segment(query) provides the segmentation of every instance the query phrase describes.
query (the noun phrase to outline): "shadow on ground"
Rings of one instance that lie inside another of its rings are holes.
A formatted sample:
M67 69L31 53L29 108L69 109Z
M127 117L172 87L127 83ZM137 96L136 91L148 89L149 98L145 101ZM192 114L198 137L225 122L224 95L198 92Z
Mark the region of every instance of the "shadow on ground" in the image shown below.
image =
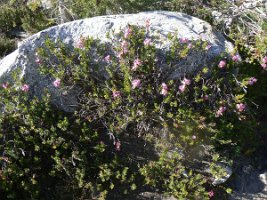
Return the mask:
M233 193L230 200L267 200L267 111L263 116L260 128L258 132L261 138L261 145L254 155L249 158L241 158L240 160L236 160L234 164L235 167L234 170L235 173L229 182L231 188L233 188Z

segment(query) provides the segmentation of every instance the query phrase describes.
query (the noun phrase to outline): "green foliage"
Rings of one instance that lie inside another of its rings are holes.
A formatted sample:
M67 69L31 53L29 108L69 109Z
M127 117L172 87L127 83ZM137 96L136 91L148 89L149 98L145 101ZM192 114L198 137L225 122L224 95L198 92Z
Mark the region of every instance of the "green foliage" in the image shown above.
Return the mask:
M6 55L11 52L15 49L15 41L11 39L10 39L4 35L1 35L0 33L0 58Z
M51 20L47 19L45 11L43 10L39 7L33 7L35 6L30 7L26 6L22 3L21 4L17 4L7 3L8 4L1 5L0 16L0 28L1 32L6 33L7 33L15 28L17 28L21 27L26 31L33 32L31 33L36 32L44 29L47 27L52 25L53 23Z
M32 99L29 94L25 94L14 86L8 85L8 89L2 90L1 101L4 106L0 118L1 127L0 142L0 148L1 154L0 161L1 165L0 182L1 199L65 199L82 198L83 195L100 195L104 195L104 191L119 187L124 187L120 184L130 184L134 179L129 174L130 168L121 166L123 162L118 163L118 159L112 150L101 141L106 138L100 137L100 133L94 131L89 123L74 116L61 112L51 105L49 94L44 95L41 100L35 97Z
M20 16L18 14L17 10L8 5L4 4L6 5L1 5L0 18L0 28L1 32L7 32L11 30L13 28L18 24L20 24Z
M48 39L44 47L38 50L37 56L41 63L40 71L48 80L59 81L59 85L54 84L63 95L72 87L79 89L78 105L74 113L64 113L52 105L48 91L42 98L32 97L31 93L23 89L24 85L18 82L14 85L5 85L1 99L3 103L3 113L1 113L1 139L2 165L0 190L3 197L17 198L18 193L22 199L37 199L42 197L51 199L74 198L93 198L104 199L111 198L114 193L121 198L145 184L152 190L159 190L180 199L200 197L207 200L210 188L217 189L211 184L214 179L226 176L225 171L217 164L233 157L226 157L225 153L234 157L239 151L248 151L255 147L253 135L254 120L253 115L254 105L247 96L247 90L255 86L249 84L251 73L255 76L255 70L245 70L246 65L226 57L218 58L214 66L205 67L196 73L173 79L169 79L173 72L174 66L190 53L207 51L207 42L200 40L196 41L178 40L176 35L169 35L168 39L172 44L170 50L163 55L155 46L156 36L152 36L146 29L129 25L125 31L114 36L110 33L113 44L104 43L90 38L82 38L71 47L59 41L55 43ZM144 146L140 147L134 146L134 154L130 148L136 141L145 141L158 156L148 157L141 160L136 157L136 147L148 152L148 147ZM210 168L209 174L199 169L200 163L206 163L206 167ZM218 64L223 59L227 64L219 69ZM242 104L246 108L239 108Z
M199 173L191 171L187 172L181 158L178 153L173 154L171 160L168 156L167 152L163 152L158 161L153 161L148 164L141 169L141 174L145 175L145 183L153 186L156 188L160 188L172 195L178 199L199 199L201 196L201 199L209 199L208 194L203 186L206 182L205 177Z
M153 10L163 8L164 3L163 1L155 0L134 0L136 1L130 0L78 0L74 1L66 0L64 1L63 1L65 6L78 18L82 18L96 16L100 15L113 14L135 13L137 12L144 11Z
M16 2L8 1L6 2L1 2L0 17L0 57L2 57L9 53L16 48L15 41L14 37L17 36L15 32L23 30L30 33L34 33L44 29L54 24L53 20L47 18L47 13L41 8L39 3L33 3L28 6L21 2Z
M197 0L188 1L186 0L169 0L165 1L157 0L123 0L78 0L72 1L66 0L62 1L68 10L77 18L82 18L96 16L100 15L115 14L135 13L143 11L164 10L183 12L190 15L199 17L208 21L212 22L211 10L219 7L222 8L227 9L227 1L207 0L209 1ZM56 6L57 1L54 1Z
M150 35L148 31L143 28L128 25L129 36L122 32L114 36L110 33L111 44L104 44L91 38L81 38L74 46L68 46L60 41L54 43L48 39L44 48L38 50L38 57L41 61L40 71L47 79L60 81L59 91L63 96L73 87L79 91L77 108L74 113L66 113L53 106L48 90L42 97L33 97L32 92L22 91L24 82L7 83L1 88L0 139L0 199L82 199L91 198L104 199L113 198L115 193L121 199L144 185L153 191L158 190L180 199L208 199L210 189L215 191L219 188L212 185L214 178L225 176L225 172L217 163L232 159L241 153L250 154L259 146L259 139L255 133L259 116L255 108L259 106L263 107L266 100L267 78L261 66L263 57L266 56L266 35L262 34L255 38L256 43L253 49L247 45L246 37L236 35L235 27L230 31L234 36L238 50L244 59L235 63L231 58L224 55L216 60L213 66L204 66L200 70L182 77L170 79L176 65L189 54L207 51L208 43L202 40L181 42L176 35L169 35L168 39L172 44L170 50L163 55L156 47L154 43L158 38ZM212 22L211 8L227 9L225 1L223 6L216 1L186 1L182 0L162 1L91 1L64 1L70 12L79 17L142 11L145 7L150 10L165 8L169 10L182 11ZM34 32L52 24L47 15L36 3L23 8L18 2L18 7L4 6L0 11L0 27L2 32L9 32L16 27L22 27L26 30ZM11 49L12 43L4 35L0 42L0 52L6 53L6 49ZM210 169L209 173L201 171L198 167L205 162ZM218 68L219 61L226 61L225 67ZM249 84L253 76L258 79L257 83ZM141 149L143 159L135 155ZM154 156L144 157L149 150ZM200 148L203 146L208 148L208 153ZM134 146L136 142L146 145ZM232 189L225 189L228 194ZM1 44L5 47L1 51Z

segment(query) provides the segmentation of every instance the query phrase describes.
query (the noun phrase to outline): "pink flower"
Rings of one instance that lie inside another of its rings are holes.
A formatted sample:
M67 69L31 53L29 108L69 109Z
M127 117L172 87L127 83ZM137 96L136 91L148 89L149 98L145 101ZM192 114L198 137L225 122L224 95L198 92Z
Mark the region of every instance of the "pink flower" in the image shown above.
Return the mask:
M53 84L55 87L59 87L61 83L61 80L57 78L53 83Z
M168 87L166 83L163 83L161 84L162 88L160 95L161 93L164 97L165 96L168 94Z
M257 82L257 79L255 77L251 77L248 81L248 84L251 85L252 85Z
M121 143L118 139L115 143L115 149L116 151L120 151L121 149Z
M238 111L239 112L243 112L244 111L246 106L244 105L246 104L241 103L240 104L236 104L236 108Z
M151 39L150 38L146 38L144 41L144 45L147 46L151 45Z
M232 58L232 61L236 62L241 61L241 57L240 56L236 54L236 56L235 54Z
M179 42L180 40L180 43L187 43L189 41L188 38L180 38Z
M136 60L135 58L132 68L133 72L134 71L140 66L142 65L142 61L141 60L137 58Z
M225 67L226 63L226 61L222 60L221 60L218 65L219 69L220 67L221 69Z
M205 50L208 50L213 46L209 44L209 46L208 44L205 48Z
M139 79L134 79L132 82L132 89L134 89L140 87L141 83L141 80Z
M35 61L38 65L41 64L41 60L38 56Z
M182 82L182 84L186 85L190 85L191 84L191 80L186 78L184 78Z
M267 64L267 57L263 57L262 60L263 63Z
M3 83L2 86L2 88L7 89L8 87L8 83Z
M130 37L132 33L132 29L129 27L128 26L124 34L124 38L126 38L126 39Z
M128 42L124 40L124 41L121 42L121 45L123 48L127 48L129 44L128 43Z
M163 96L167 96L168 92L168 90L164 89L162 89L161 93Z
M215 117L216 116L217 117L222 116L225 111L226 111L226 107L222 106L216 111Z
M127 53L129 51L128 46L129 48L129 43L128 42L124 40L124 41L121 42L122 50L123 48L123 53Z
M261 63L262 68L265 70L267 70L267 64L265 63Z
M186 85L184 84L180 85L179 88L180 92L184 92L186 87Z
M117 98L121 97L121 95L120 91L114 91L112 92L113 98Z
M209 100L209 96L207 95L205 95L201 98L204 98L202 99L206 101Z
M211 199L214 195L214 192L212 190L208 192L208 195Z
M190 85L191 84L191 80L184 77L185 78L181 81L182 83L179 87L180 92L184 92L186 88L186 86Z
M111 57L112 56L109 55L105 56L104 60L107 62L110 62L111 61Z
M29 85L25 84L21 87L22 91L27 92L29 91Z
M193 45L192 43L189 43L187 47L190 49L194 46Z
M81 37L76 43L75 46L77 48L83 49L84 47L84 38Z
M164 89L168 90L168 88L167 84L163 82L161 85L162 87L162 89Z
M194 140L197 138L194 134L192 137L193 141Z

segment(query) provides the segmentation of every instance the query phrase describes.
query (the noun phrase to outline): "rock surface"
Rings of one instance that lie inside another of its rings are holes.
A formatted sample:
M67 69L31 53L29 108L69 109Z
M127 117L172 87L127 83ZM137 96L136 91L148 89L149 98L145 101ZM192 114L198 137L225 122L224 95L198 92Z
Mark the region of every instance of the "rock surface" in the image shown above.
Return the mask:
M262 169L258 169L254 167L251 165L246 165L241 168L235 175L234 179L231 183L233 186L234 190L232 195L231 196L230 200L266 200L267 198L267 165L265 164ZM265 160L265 163L267 163L267 160Z
M168 33L178 33L178 37L193 40L202 39L208 42L211 46L204 59L200 54L195 54L187 56L184 61L179 64L179 68L184 70L176 73L178 76L189 71L195 70L206 65L212 61L215 57L228 50L230 53L233 49L233 46L230 42L226 41L222 34L213 31L211 26L206 22L197 18L180 13L163 11L156 11L154 12L144 12L136 14L102 16L70 22L47 29L36 34L30 37L21 43L17 50L4 58L0 62L0 82L4 82L10 78L10 72L17 68L21 68L22 72L21 76L24 76L26 83L30 85L31 91L34 95L41 95L43 88L49 88L55 100L56 104L66 111L72 111L76 102L75 95L60 95L56 88L54 88L50 80L48 80L39 75L37 68L39 66L35 63L36 57L36 49L42 46L47 36L55 41L59 39L65 43L71 45L75 45L80 38L90 36L94 38L97 38L104 42L110 41L106 38L106 33L112 30L118 32L129 24L136 25L145 26L146 20L150 19L150 31L151 35L156 34L160 36L160 41L156 46L164 51L169 45L166 39Z

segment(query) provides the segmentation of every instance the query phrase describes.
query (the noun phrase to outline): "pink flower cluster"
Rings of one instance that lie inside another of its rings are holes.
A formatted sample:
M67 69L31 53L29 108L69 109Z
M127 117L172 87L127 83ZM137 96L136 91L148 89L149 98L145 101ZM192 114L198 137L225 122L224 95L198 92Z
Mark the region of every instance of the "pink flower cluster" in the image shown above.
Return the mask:
M116 91L115 89L112 93L114 99L117 98L121 97L121 95L120 91Z
M55 87L59 87L61 83L61 80L57 78L53 83L53 84Z
M85 44L84 45L84 40L86 40L82 37L76 42L75 46L76 48L83 49Z
M248 85L252 85L257 82L257 79L255 77L251 77L248 81Z
M124 40L124 41L121 42L121 45L123 53L127 53L129 51L128 47L129 49L129 43L128 42Z
M37 52L36 51L35 56L36 56L35 63L39 65L42 63L42 62Z
M237 104L236 103L236 108L238 111L239 112L243 112L244 111L246 107L245 104L241 103Z
M141 83L141 80L139 79L134 79L132 82L132 89L134 89L140 87Z
M187 47L189 49L193 48L193 44L190 42Z
M160 95L161 93L164 97L165 96L169 93L168 92L169 89L166 83L162 83L161 86L162 87Z
M185 38L181 38L179 39L180 43L186 43L190 40L189 39L184 37Z
M124 38L128 39L132 34L132 29L129 27L128 26L124 34Z
M150 46L152 43L151 39L150 38L146 38L144 41L144 45L146 46Z
M28 84L24 84L23 86L22 84L21 90L25 92L28 92L30 87L29 86Z
M214 195L214 194L213 190L212 190L208 192L208 195L211 199Z
M109 63L111 61L111 57L112 56L108 55L104 57L105 62Z
M36 64L40 65L41 64L41 60L38 56L35 61L36 63Z
M8 83L3 83L2 86L3 89L7 89L8 87Z
M216 112L215 116L217 117L222 116L225 111L226 111L226 107L225 106L221 106Z
M262 60L261 65L264 70L267 70L267 57L266 57L262 58Z
M186 78L185 77L182 81L182 83L179 87L180 92L184 92L186 88L186 86L190 85L191 84L191 80Z
M218 67L222 69L223 68L226 66L226 61L225 60L221 60L218 65Z
M120 52L118 52L118 55L117 55L120 60L124 54L128 52L129 52L129 43L125 40L124 39L121 43L121 48L122 48Z
M138 67L142 65L142 61L138 58L136 60L135 58L132 68L133 72L134 71L138 69Z
M209 50L212 46L213 45L208 44L205 48L205 50Z
M116 151L120 151L121 149L121 143L118 139L115 143L115 149Z
M202 96L203 100L205 100L205 101L209 100L209 96L206 94L207 95Z
M237 54L233 56L232 59L233 62L240 62L241 61L241 57Z

